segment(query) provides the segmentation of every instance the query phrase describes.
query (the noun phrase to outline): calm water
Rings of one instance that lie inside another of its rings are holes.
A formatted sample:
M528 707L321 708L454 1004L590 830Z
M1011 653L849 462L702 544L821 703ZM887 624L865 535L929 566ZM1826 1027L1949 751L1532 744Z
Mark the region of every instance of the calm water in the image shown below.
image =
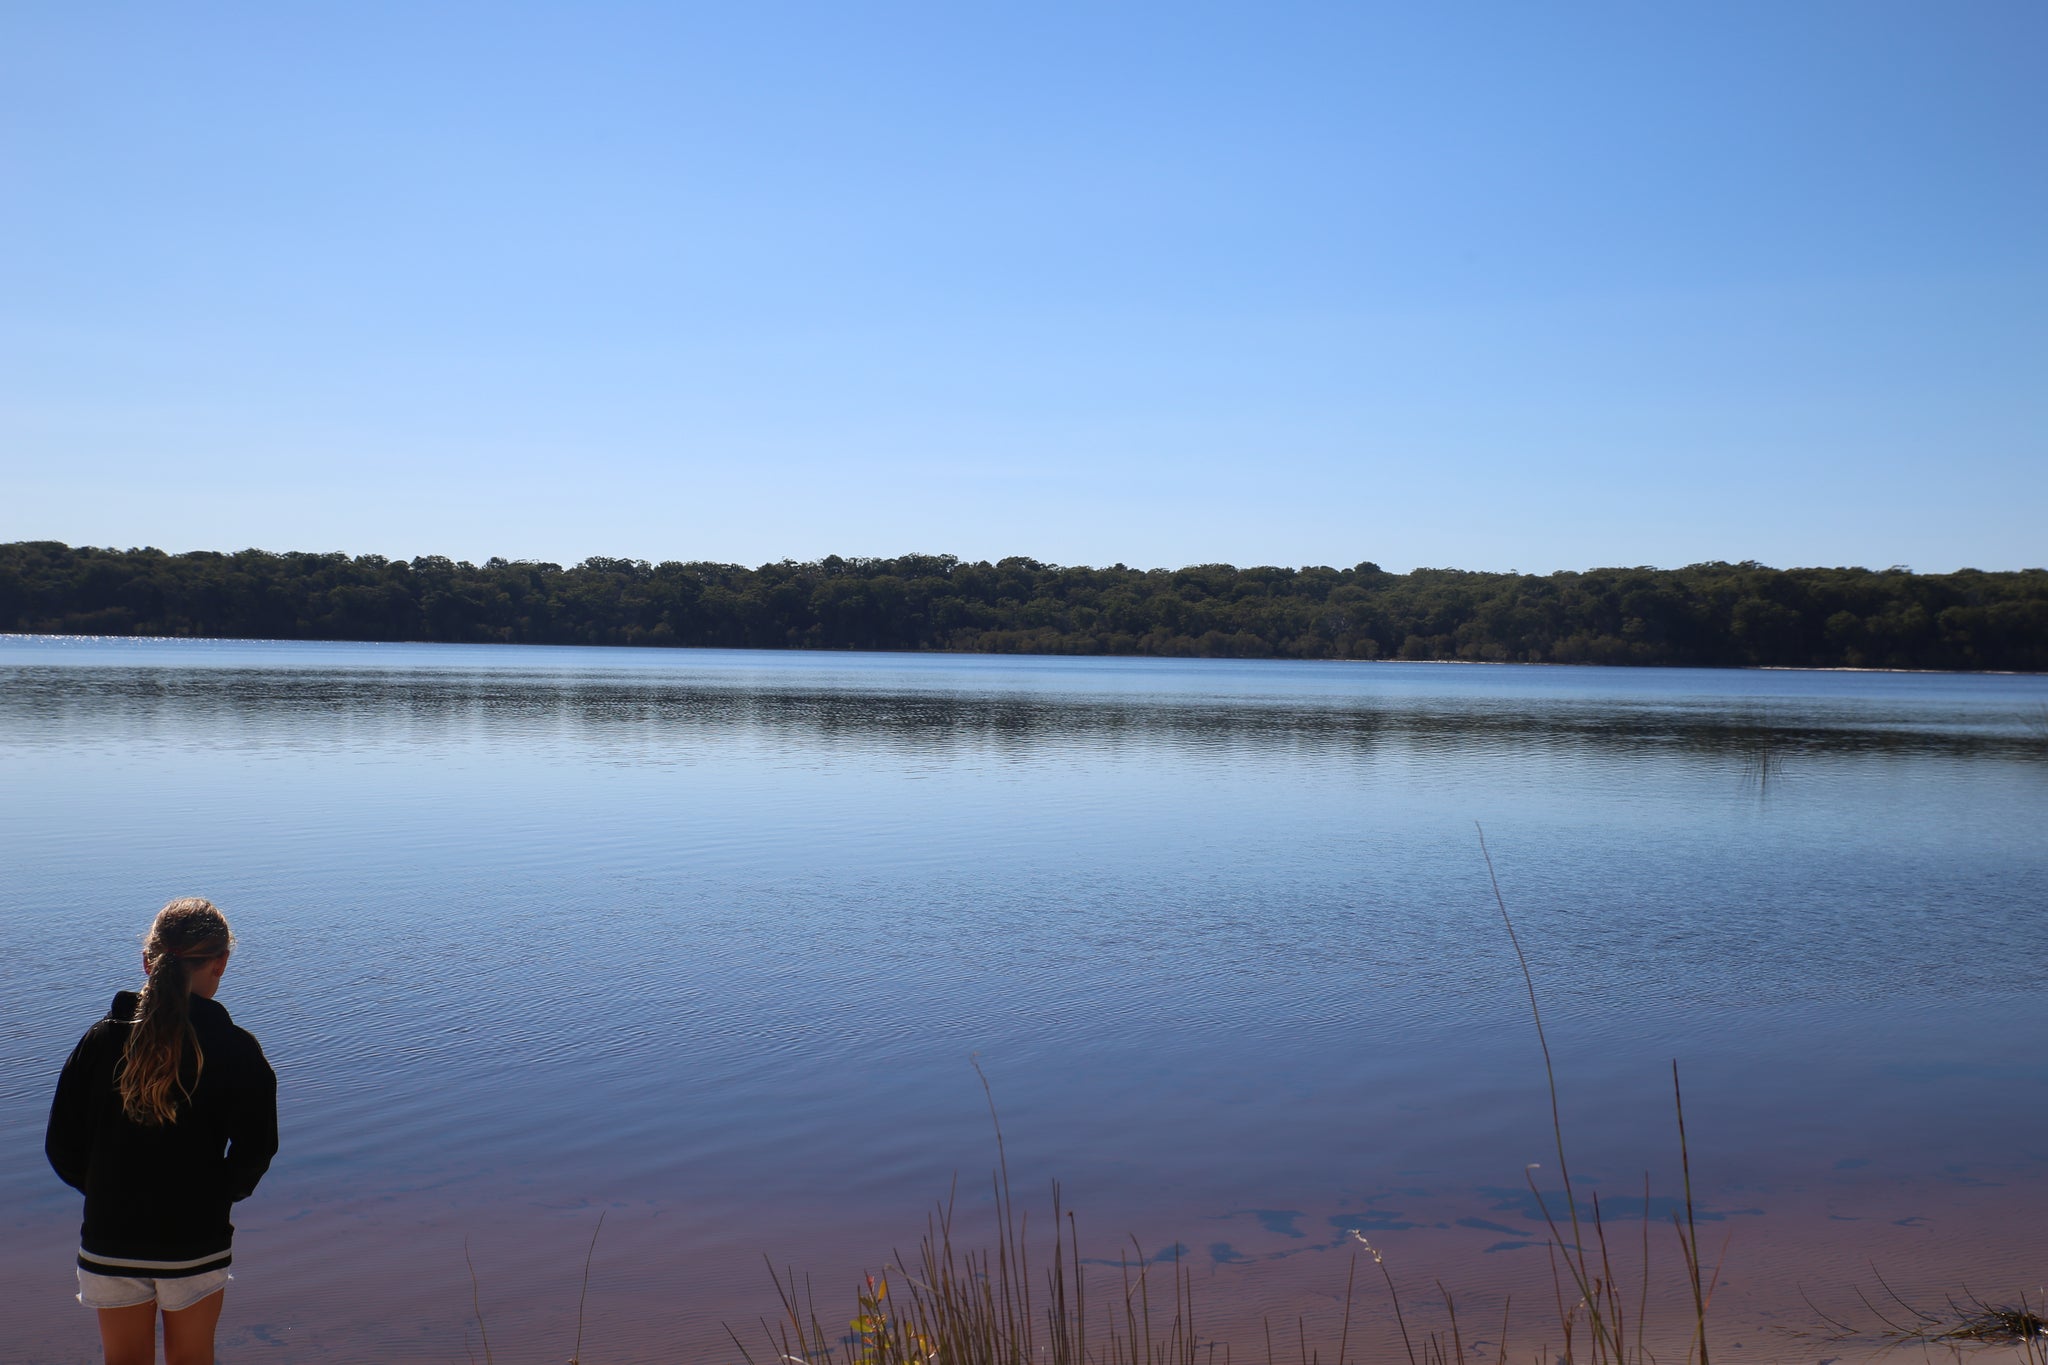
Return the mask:
M89 1316L68 1299L78 1202L45 1168L38 1143L54 1072L77 1035L136 974L137 934L168 896L205 893L226 906L243 940L220 999L263 1040L283 1080L284 1151L242 1212L222 1360L463 1360L472 1345L466 1241L499 1360L567 1358L583 1249L601 1211L585 1360L724 1360L775 1300L761 1256L814 1273L829 1318L858 1270L912 1245L957 1172L962 1223L979 1225L994 1151L976 1056L999 1103L1020 1204L1059 1178L1093 1257L1183 1251L1208 1329L1250 1351L1260 1316L1329 1315L1360 1227L1418 1293L1440 1275L1476 1313L1548 1295L1547 1259L1523 1167L1555 1184L1540 1059L1473 829L1482 823L1549 1011L1576 1174L1639 1219L1642 1181L1676 1192L1669 1061L1680 1060L1707 1241L1728 1243L1721 1354L1816 1359L1792 1284L1839 1308L1878 1263L1895 1286L2037 1292L2047 1178L2048 678L74 640L0 637L0 933L0 1039L0 1358L96 1360Z

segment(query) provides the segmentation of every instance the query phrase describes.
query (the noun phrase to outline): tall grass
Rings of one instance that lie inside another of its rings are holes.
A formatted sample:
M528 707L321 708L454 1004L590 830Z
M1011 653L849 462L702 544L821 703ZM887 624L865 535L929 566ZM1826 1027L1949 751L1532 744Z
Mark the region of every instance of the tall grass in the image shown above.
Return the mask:
M1148 1261L1133 1241L1136 1260L1124 1256L1118 1294L1097 1313L1091 1347L1091 1323L1076 1220L1064 1207L1057 1181L1051 1191L1051 1235L1040 1255L1040 1276L1033 1276L1029 1210L1017 1211L999 1117L987 1079L976 1059L996 1136L999 1163L991 1181L997 1233L993 1249L962 1250L953 1238L953 1196L930 1217L916 1258L896 1257L895 1275L869 1276L857 1296L858 1310L845 1331L827 1327L818 1314L808 1280L770 1268L783 1309L780 1321L762 1324L777 1360L798 1365L1120 1365L1193 1365L1214 1357L1215 1343L1201 1341L1195 1327L1192 1275L1176 1254L1155 1299L1155 1261ZM759 1365L741 1337L731 1334L748 1365Z
M1554 1281L1568 1279L1576 1298L1568 1308L1561 1292L1558 1299L1565 1358L1577 1362L1573 1347L1582 1326L1590 1365L1635 1365L1649 1358L1644 1346L1647 1300L1652 1275L1649 1242L1649 1184L1645 1175L1642 1252L1638 1276L1633 1340L1622 1281L1615 1275L1597 1191L1591 1202L1594 1247L1588 1247L1569 1166L1555 1070L1532 973L1504 899L1482 830L1477 833L1495 902L1524 979L1533 1024L1541 1050L1550 1103L1555 1148L1571 1234L1567 1241L1529 1167L1524 1174L1549 1230ZM1686 1360L1709 1365L1707 1314L1720 1269L1703 1274L1678 1066L1674 1058L1672 1079L1684 1194L1684 1221L1672 1214L1693 1308L1692 1330Z

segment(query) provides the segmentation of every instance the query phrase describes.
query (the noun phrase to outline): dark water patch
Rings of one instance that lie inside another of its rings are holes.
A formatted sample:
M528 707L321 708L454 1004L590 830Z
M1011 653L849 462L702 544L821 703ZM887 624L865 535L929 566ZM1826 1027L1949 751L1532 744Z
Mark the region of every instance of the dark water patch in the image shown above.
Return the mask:
M1506 1234L1510 1236L1523 1236L1526 1230L1506 1226L1476 1217L1466 1217L1454 1220L1457 1226Z
M1592 1227L1596 1218L1609 1222L1642 1220L1668 1224L1674 1216L1717 1223L1732 1217L1764 1216L1765 1210L1759 1207L1721 1208L1699 1205L1689 1210L1682 1195L1600 1196L1597 1209L1590 1198L1568 1199L1561 1188L1535 1191L1525 1188L1482 1186L1476 1191L1494 1212L1511 1212L1538 1226L1547 1226L1550 1220L1565 1226L1576 1216L1582 1226Z
M1192 1249L1181 1243L1174 1243L1160 1248L1149 1255L1143 1254L1136 1246L1132 1247L1130 1254L1112 1259L1104 1257L1082 1258L1081 1264L1102 1267L1128 1268L1134 1270L1155 1266L1173 1266L1192 1256Z

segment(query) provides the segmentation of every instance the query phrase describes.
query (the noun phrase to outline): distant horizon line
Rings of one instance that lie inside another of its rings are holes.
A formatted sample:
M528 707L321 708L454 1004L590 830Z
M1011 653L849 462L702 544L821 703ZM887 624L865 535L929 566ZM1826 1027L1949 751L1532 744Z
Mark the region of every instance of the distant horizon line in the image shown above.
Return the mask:
M230 551L213 548L167 550L155 545L123 546L68 542L52 538L20 538L0 545L52 545L71 551L94 551L112 554L158 554L170 558L255 554L278 558L326 558L408 564L438 560L479 569L495 564L531 566L565 571L596 563L633 564L655 569L666 565L736 567L756 570L777 566L827 566L835 561L852 567L909 561L939 561L951 566L984 565L994 567L1013 561L1045 569L1099 572L1174 573L1200 569L1228 569L1234 572L1269 570L1292 573L1320 570L1339 572L1372 571L1402 578L1416 573L1453 573L1489 577L1537 578L1620 571L1679 572L1687 569L1721 567L1788 573L1814 571L1938 577L1966 574L2048 574L2048 565L1988 569L1968 564L1951 570L1917 570L1898 562L1880 569L1856 564L1798 564L1779 566L1756 560L1705 559L1674 565L1613 563L1535 571L1512 569L1469 569L1447 564L1417 565L1405 570L1389 569L1367 558L1346 566L1326 563L1242 563L1226 560L1198 560L1176 565L1138 566L1119 560L1104 564L1060 562L1025 554L972 558L944 551L907 551L892 555L853 555L833 553L807 559L784 556L751 564L739 560L656 558L595 553L573 561L524 556L491 555L478 560L437 553L402 556L373 551L321 550L275 550L253 545Z
M841 659L851 655L891 655L922 658L1076 661L1081 660L1144 661L1200 665L1218 663L1434 666L1469 668L1640 669L1632 666L1581 662L1456 659L1248 657L1230 658L1112 654L998 654L901 648L777 648L757 646L664 645L654 646L536 642L509 643L464 641L324 639L295 637L87 634L0 630L0 642L27 641L93 644L120 643L219 646L273 645L320 648L404 648L506 650L569 650L715 652L776 655L815 654ZM2043 677L2048 672L2014 669L1951 669L1877 666L1747 664L1739 665L1673 665L1662 671L1753 671L1952 676Z

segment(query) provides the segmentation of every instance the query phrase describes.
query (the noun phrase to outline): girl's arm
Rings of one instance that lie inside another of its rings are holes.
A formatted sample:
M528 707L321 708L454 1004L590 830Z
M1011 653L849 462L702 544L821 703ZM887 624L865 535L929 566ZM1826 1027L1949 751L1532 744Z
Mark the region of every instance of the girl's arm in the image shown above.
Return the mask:
M46 1131L45 1153L52 1167L65 1183L83 1192L86 1184L93 1136L95 1101L93 1050L94 1034L90 1031L77 1045L61 1070Z
M249 1075L238 1089L226 1159L226 1182L231 1200L238 1201L251 1195L277 1151L276 1076L253 1037L248 1037Z

